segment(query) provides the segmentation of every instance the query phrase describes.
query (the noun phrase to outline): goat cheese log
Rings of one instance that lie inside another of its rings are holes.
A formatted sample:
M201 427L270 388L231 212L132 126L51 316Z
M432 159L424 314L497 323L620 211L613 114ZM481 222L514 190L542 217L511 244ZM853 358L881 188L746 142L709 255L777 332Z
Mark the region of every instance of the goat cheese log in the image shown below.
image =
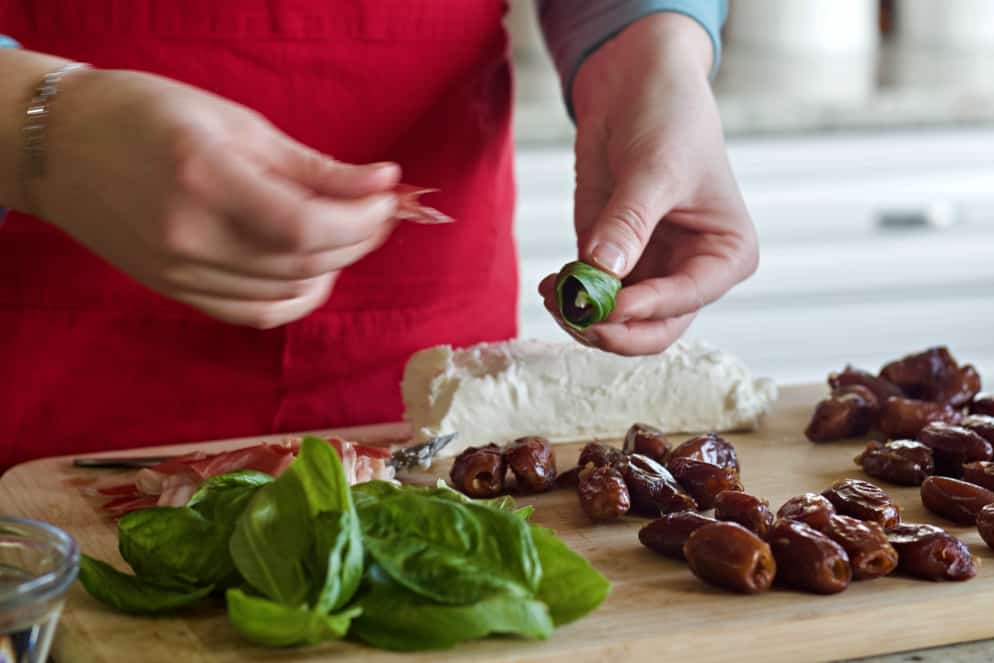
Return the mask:
M657 356L623 357L578 345L516 340L497 343L486 343L459 350L442 345L416 352L406 365L402 386L406 420L413 425L417 442L448 433L458 433L457 439L441 455L453 456L469 446L506 441L527 435L542 435L557 443L597 438L621 438L634 421L650 424L669 433L752 430L775 400L778 391L771 379L754 379L741 359L703 342L678 342Z

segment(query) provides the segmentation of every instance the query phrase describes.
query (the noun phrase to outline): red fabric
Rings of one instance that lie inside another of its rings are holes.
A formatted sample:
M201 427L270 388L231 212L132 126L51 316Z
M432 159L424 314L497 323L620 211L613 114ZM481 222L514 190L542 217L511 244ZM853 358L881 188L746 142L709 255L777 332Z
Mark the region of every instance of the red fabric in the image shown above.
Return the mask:
M221 324L146 290L47 224L14 213L0 228L0 469L39 456L397 420L402 414L399 387L403 365L413 351L442 342L457 345L510 338L516 334L517 272L511 222L514 201L510 141L510 75L502 16L506 7L498 0L97 0L0 0L0 27L26 47L102 66L150 71L191 83L257 109L291 136L348 162L396 160L403 166L405 181L442 189L424 201L458 220L448 225L401 224L384 247L343 272L327 305L305 319L276 330L260 331Z

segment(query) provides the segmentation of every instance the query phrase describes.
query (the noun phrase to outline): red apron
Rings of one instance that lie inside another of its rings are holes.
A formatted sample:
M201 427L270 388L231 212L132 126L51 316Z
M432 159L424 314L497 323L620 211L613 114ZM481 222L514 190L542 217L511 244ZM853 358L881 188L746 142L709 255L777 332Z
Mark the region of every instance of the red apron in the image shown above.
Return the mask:
M500 0L0 0L0 29L31 49L111 68L151 71L207 89L258 110L293 138L349 162L399 161L406 181L443 189L425 200L459 221L445 226L400 225L384 247L344 271L326 305L303 320L269 331L225 325L148 291L46 223L13 213L0 228L0 470L33 457L398 420L402 413L399 387L404 363L413 351L436 344L464 345L516 335L517 272L511 222L514 201L510 133L510 74Z

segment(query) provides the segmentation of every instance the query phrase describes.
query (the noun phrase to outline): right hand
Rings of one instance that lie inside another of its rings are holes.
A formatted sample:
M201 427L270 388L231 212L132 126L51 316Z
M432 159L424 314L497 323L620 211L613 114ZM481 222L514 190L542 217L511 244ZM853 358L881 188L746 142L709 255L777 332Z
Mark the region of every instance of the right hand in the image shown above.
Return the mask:
M73 73L63 80L48 134L47 175L34 188L39 214L145 285L221 321L260 328L275 327L308 315L328 298L338 272L383 244L393 228L397 199L391 191L401 177L398 165L387 163L359 166L342 163L291 140L254 111L193 87L148 74L125 71L88 70Z

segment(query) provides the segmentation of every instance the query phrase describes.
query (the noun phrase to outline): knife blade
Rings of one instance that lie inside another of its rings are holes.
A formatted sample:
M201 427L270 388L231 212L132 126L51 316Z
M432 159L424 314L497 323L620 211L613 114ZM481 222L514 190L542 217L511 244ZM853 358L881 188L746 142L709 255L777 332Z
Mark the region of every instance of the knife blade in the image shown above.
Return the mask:
M450 434L430 439L423 443L399 449L393 452L387 462L397 470L408 470L418 468L427 469L438 452L450 443L455 438L457 434ZM178 457L178 455L115 457L115 456L75 458L72 465L81 468L97 468L136 469L149 467Z

